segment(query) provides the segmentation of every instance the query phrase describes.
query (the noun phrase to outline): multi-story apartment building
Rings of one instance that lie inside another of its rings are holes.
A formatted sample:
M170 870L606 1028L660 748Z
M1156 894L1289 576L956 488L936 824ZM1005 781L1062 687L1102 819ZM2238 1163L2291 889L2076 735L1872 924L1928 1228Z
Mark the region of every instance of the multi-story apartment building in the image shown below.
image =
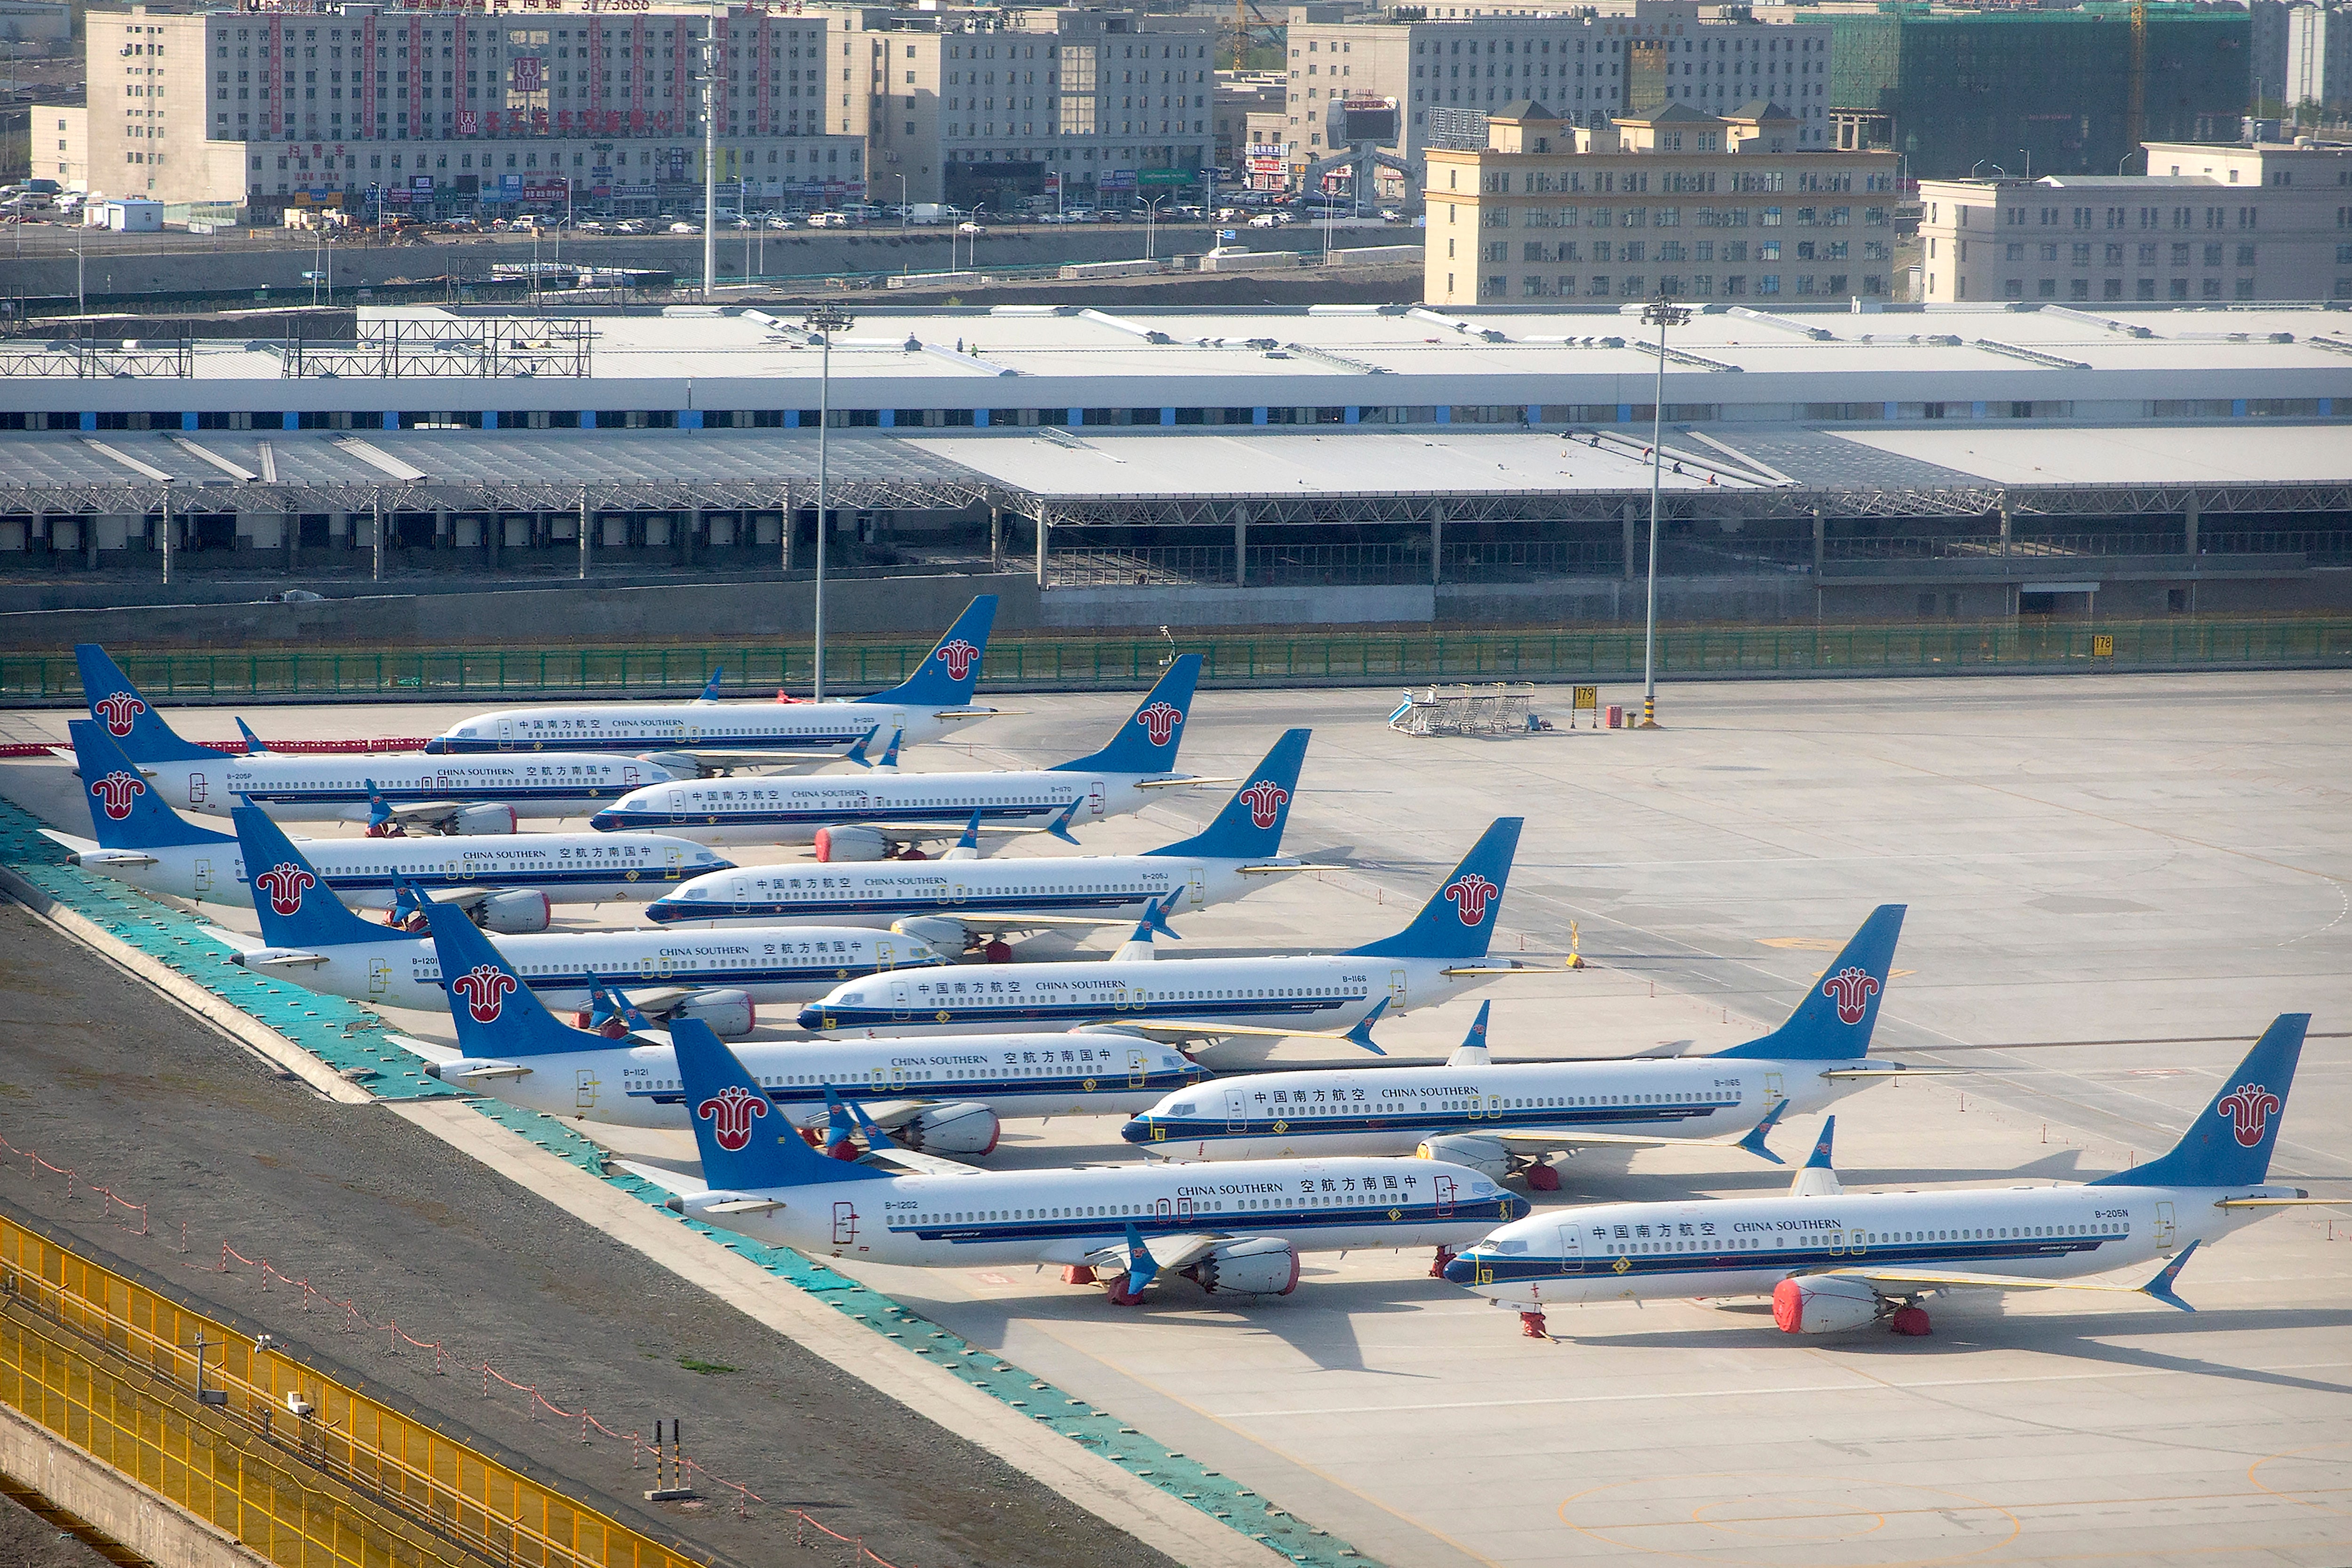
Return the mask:
M1112 10L902 11L877 8L839 13L843 129L866 139L878 197L1005 209L1055 190L1064 199L1124 205L1147 187L1192 188L1213 163L1212 106L1215 22L1206 17L1160 16Z
M1213 132L1214 157L1219 167L1244 174L1248 146L1259 143L1250 132L1252 123L1280 125L1284 115L1286 84L1281 73L1220 71L1214 73Z
M2338 121L2352 109L2352 5L2300 4L2287 7L2284 19L2284 113L2292 120L2310 113Z
M589 0L541 0L528 12L326 3L301 7L91 10L87 16L89 103L83 159L92 191L184 202L249 205L254 221L268 222L288 204L362 202L373 192L396 204L444 213L524 204L656 202L671 184L681 197L701 182L704 29L716 26L719 178L758 195L834 197L864 190L863 143L838 133L842 109L827 105L828 18L740 3L719 12L677 3L608 12Z
M1785 109L1759 101L1717 115L1674 104L1646 115L1621 116L1601 128L1584 127L1534 102L1518 101L1489 117L1486 151L1428 151L1425 300L1464 305L1542 299L1634 300L1669 295L1772 306L1887 296L1897 160L1892 153L1839 151L1807 144L1808 124Z
M1699 5L1687 0L1602 0L1595 5L1548 10L1501 5L1464 7L1459 16L1440 6L1396 7L1384 21L1342 21L1332 5L1301 5L1289 9L1287 104L1289 161L1297 169L1333 151L1323 144L1326 104L1332 97L1389 100L1399 107L1399 142L1386 150L1411 163L1430 144L1430 113L1438 109L1492 114L1512 101L1539 100L1573 123L1597 130L1619 114L1653 111L1673 101L1720 114L1758 100L1781 105L1794 121L1798 146L1828 146L1832 30L1795 6Z
M1923 293L1928 302L2033 300L2075 303L2352 300L2352 142L2317 143L2293 144L2145 143L2149 175L2060 176L2038 180L1956 180L1920 182Z

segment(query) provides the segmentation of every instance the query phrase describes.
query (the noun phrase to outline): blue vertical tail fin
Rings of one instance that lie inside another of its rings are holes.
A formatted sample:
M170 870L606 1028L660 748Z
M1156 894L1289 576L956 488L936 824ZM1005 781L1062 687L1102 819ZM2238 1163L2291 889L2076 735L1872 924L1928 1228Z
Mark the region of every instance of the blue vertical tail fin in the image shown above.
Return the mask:
M1407 927L1395 935L1349 951L1366 957L1475 959L1488 953L1524 819L1507 816L1495 821Z
M736 1058L701 1019L688 1016L673 1021L671 1034L683 1096L700 1155L703 1177L710 1186L733 1190L766 1190L888 1177L886 1172L827 1158L812 1150Z
M1770 1034L1714 1054L1731 1058L1753 1058L1789 1060L1829 1060L1860 1058L1869 1048L1907 906L1890 904L1878 907L1840 952L1784 1024Z
M259 921L262 941L270 947L305 950L398 940L396 934L363 920L345 906L282 831L257 807L243 804L232 809L247 879Z
M163 720L101 647L93 644L76 645L75 653L85 699L91 718L103 725L134 763L194 761L220 762L224 752L184 740Z
M507 960L459 906L424 900L424 908L460 1047L468 1058L502 1059L611 1048L611 1041L573 1029L557 1019L522 981Z
M100 847L111 849L139 849L196 845L233 845L235 837L187 823L152 789L100 722L73 719L68 725L89 806L94 836Z
M2308 1014L2279 1015L2171 1151L2153 1161L2094 1181L2090 1185L2205 1187L2251 1185L2265 1182L2281 1122L2310 1017Z
M1156 856L1246 859L1277 856L1310 732L1307 728L1286 731L1203 832L1147 853Z
M981 674L986 646L999 602L997 595L977 595L937 644L918 670L897 687L857 700L862 702L918 704L943 708L963 707L970 702Z
M1054 766L1052 771L1114 773L1144 775L1173 771L1202 665L1200 654L1179 655L1107 745L1095 753Z

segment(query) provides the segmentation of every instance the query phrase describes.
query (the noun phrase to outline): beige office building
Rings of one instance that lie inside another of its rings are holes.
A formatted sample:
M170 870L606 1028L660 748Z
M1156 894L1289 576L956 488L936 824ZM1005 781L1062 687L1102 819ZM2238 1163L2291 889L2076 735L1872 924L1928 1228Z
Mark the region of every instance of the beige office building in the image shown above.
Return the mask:
M1843 303L1888 295L1897 155L1806 146L1804 122L1779 106L1757 102L1719 116L1673 104L1647 116L1623 116L1599 129L1578 126L1538 103L1517 102L1490 118L1486 152L1428 151L1425 300L1457 305L1559 299L1634 300L1665 295L1755 305Z
M372 190L395 198L386 204L437 215L525 205L562 209L568 197L598 205L698 197L703 152L702 58L709 8L672 2L625 12L591 8L592 0L543 0L528 13L323 4L311 10L97 8L88 14L89 107L80 158L92 193L249 207L252 221L269 222L287 205L358 205ZM864 191L863 143L837 135L841 110L827 106L827 16L737 4L718 14L719 178L755 197L836 199Z
M1929 303L2011 300L2088 304L2352 300L2352 142L2325 142L2295 144L2146 143L2148 174L1920 182L1923 298Z
M1598 130L1621 114L1653 111L1672 101L1718 114L1759 100L1781 105L1796 123L1795 141L1806 149L1827 147L1832 27L1793 6L1703 5L1685 0L1602 0L1597 5L1544 10L1530 6L1423 7L1418 20L1347 21L1337 5L1305 4L1289 9L1286 143L1294 171L1334 151L1325 145L1326 108L1331 98L1391 100L1399 109L1399 142L1386 150L1411 163L1430 145L1461 144L1450 127L1473 126L1514 101L1537 100L1574 124Z
M1067 205L1124 204L1156 190L1197 193L1201 171L1213 164L1213 20L1108 10L932 11L873 9L838 13L843 39L843 127L866 140L872 158L874 197L886 201L935 202L1003 212L1026 198L1057 193Z

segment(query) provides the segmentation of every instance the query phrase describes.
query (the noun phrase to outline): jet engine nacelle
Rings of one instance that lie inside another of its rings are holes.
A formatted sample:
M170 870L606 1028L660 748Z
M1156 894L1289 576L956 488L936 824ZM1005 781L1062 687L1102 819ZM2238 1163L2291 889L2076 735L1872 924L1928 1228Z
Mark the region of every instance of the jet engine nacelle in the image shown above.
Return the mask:
M698 993L675 1007L667 1014L668 1018L689 1017L701 1020L721 1039L747 1037L755 1026L755 1005L747 992L732 989L717 989Z
M1209 1294L1288 1295L1296 1289L1299 1276L1299 1257L1290 1243L1279 1238L1263 1237L1224 1244L1182 1271Z
M542 932L549 929L551 919L551 900L543 891L510 889L488 895L476 908L478 922L483 929L500 934L520 934Z
M871 827L852 826L819 827L814 837L814 858L820 862L878 861L888 858L892 846L884 834Z
M1511 1173L1511 1157L1506 1145L1498 1140L1467 1133L1434 1136L1421 1143L1415 1152L1422 1158L1465 1166L1500 1183Z
M1845 1331L1871 1324L1887 1310L1888 1304L1862 1280L1819 1275L1785 1279L1775 1287L1771 1299L1775 1325L1784 1332L1795 1334L1821 1334Z
M950 952L960 952L971 944L971 931L962 921L949 916L912 916L896 919L890 929L897 933L914 938L933 948Z
M513 808L507 805L483 804L460 808L448 819L447 833L461 836L509 835L518 831L517 818Z
M928 1109L907 1121L893 1135L911 1152L984 1155L993 1152L1002 1128L995 1111L977 1102L957 1102Z
M700 761L689 753L666 751L641 754L641 760L663 770L674 778L692 778L701 776L709 772Z

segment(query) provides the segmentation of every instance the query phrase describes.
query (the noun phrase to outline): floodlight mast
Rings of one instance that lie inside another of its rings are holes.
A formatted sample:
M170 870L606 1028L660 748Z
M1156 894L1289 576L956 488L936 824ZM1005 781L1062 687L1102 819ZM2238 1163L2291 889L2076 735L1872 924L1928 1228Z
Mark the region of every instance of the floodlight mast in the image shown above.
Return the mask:
M841 308L825 304L810 310L804 318L803 328L817 338L821 349L820 423L817 453L817 489L814 632L814 659L813 700L823 701L824 677L824 595L829 502L828 446L829 438L829 360L832 337L849 329L853 319ZM793 525L788 515L783 525L788 530Z
M1662 442L1664 373L1666 362L1666 329L1685 325L1692 312L1664 294L1643 310L1642 322L1658 328L1657 360L1654 395L1654 422L1645 616L1643 714L1638 728L1655 729L1655 654L1657 566L1663 452Z

